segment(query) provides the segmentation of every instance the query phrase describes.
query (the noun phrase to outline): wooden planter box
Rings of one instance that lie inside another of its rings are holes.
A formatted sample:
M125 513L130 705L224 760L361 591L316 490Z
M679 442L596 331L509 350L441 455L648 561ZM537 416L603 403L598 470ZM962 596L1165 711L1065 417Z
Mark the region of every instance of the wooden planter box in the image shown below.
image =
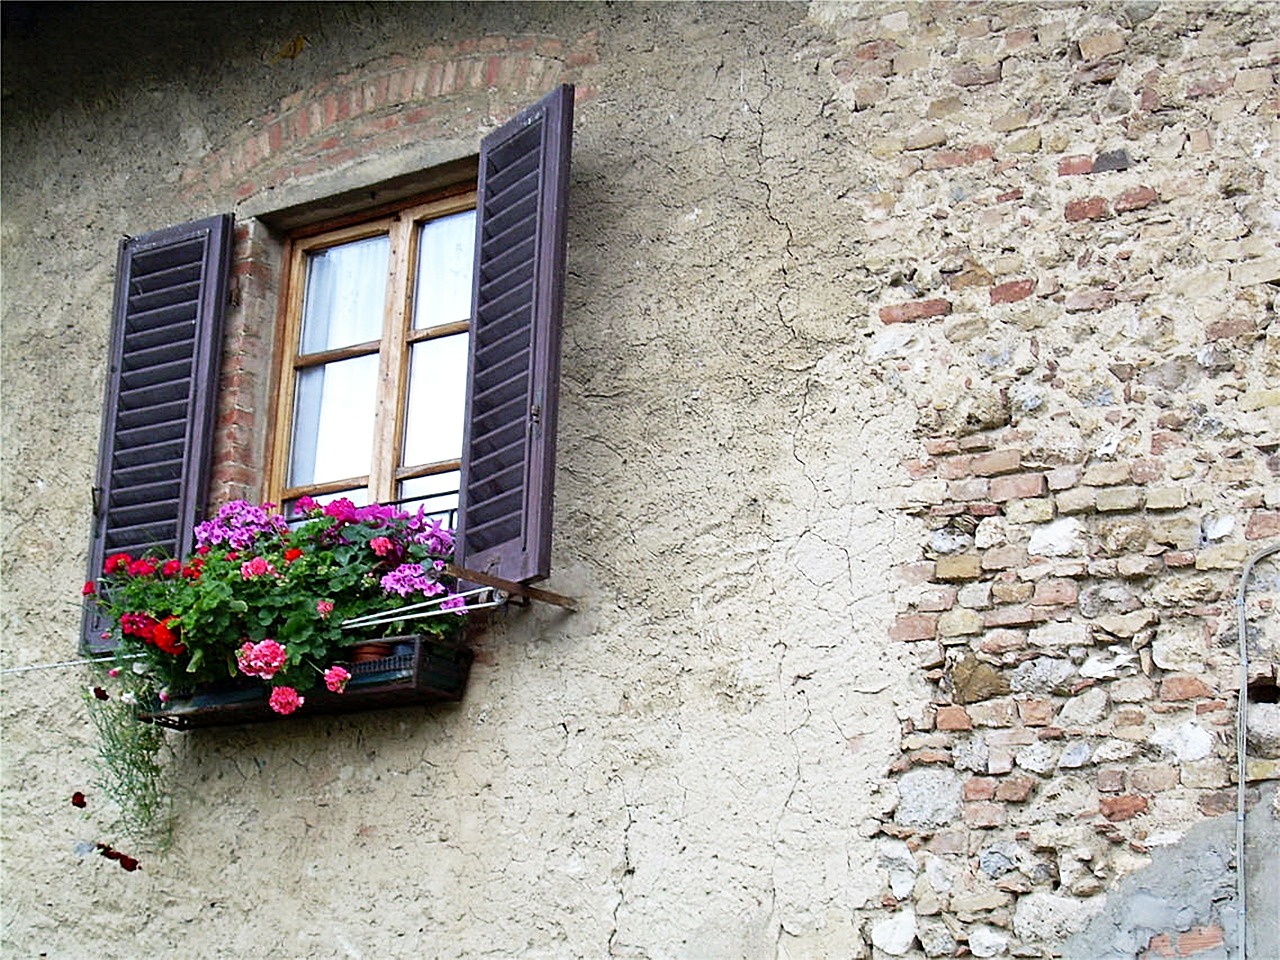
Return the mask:
M391 638L396 650L391 656L364 663L347 665L352 675L343 694L330 693L321 682L303 693L305 705L287 718L273 712L268 705L270 686L260 681L241 683L237 681L198 690L186 697L175 697L159 709L138 713L141 720L178 730L288 719L319 714L346 713L389 707L461 700L473 655L467 647L446 645L417 636Z

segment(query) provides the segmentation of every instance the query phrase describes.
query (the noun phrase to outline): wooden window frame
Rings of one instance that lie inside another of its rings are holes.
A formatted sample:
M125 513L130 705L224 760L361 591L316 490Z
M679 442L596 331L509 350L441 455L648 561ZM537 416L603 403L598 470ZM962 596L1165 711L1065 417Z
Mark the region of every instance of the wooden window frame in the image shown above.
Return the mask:
M401 482L461 469L461 450L455 459L424 464L402 464L409 382L411 348L418 343L470 331L472 319L413 330L413 286L420 224L477 208L477 187L471 183L425 197L419 197L362 216L353 215L297 231L287 240L284 255L285 273L278 319L273 410L264 490L269 501L282 504L304 495L318 497L364 487L370 502L399 502ZM317 483L289 487L287 482L291 452L297 371L325 363L374 354L378 356L372 449L369 473ZM300 354L303 302L307 276L307 255L313 251L383 234L389 237L387 288L380 339L308 355Z

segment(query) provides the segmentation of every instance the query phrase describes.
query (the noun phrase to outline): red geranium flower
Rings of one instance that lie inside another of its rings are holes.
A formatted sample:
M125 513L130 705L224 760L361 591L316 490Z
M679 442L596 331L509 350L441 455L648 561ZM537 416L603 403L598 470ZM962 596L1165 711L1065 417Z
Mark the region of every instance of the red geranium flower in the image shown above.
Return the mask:
M174 559L166 560L161 569L162 576L171 577L178 575L182 567L181 561Z
M153 626L149 640L165 653L176 656L185 652L186 648L178 641L174 626L178 621L178 617L170 616Z
M303 556L303 550L299 548L289 548L284 551L284 561L291 563Z
M104 564L104 573L111 574L127 568L132 561L132 557L126 553L118 553L108 558Z
M94 581L86 581L82 588L82 596L94 596L96 589L96 585Z
M100 686L95 686L92 691L96 699L103 701L110 699L108 692Z
M71 804L78 808L85 808L87 804L86 798L84 793L76 790L71 797Z
M134 577L149 576L155 573L157 568L155 562L149 558L140 558L131 562L127 566L127 571L129 575Z

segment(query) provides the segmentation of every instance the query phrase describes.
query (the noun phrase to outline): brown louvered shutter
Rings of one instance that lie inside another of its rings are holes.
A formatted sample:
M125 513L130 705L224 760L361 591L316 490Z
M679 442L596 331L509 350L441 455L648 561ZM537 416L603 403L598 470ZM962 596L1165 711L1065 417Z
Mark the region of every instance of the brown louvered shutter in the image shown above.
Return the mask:
M221 337L233 219L223 215L131 238L121 242L117 270L110 361L95 496L94 528L89 560L89 579L99 576L105 558L120 551L136 555L151 548L176 557L190 550L192 529L203 513L208 477ZM100 618L90 609L85 616L82 643L90 652L105 649Z
M564 279L567 197L573 111L573 87L564 85L487 137L481 144L470 363L456 562L461 566L521 582L545 578L549 572L561 318Z

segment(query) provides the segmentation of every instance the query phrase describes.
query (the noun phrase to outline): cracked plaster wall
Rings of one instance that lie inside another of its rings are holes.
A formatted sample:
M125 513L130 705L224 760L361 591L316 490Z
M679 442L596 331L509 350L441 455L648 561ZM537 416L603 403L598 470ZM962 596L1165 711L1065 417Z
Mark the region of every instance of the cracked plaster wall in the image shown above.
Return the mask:
M1060 257L1053 230L1020 232L947 210L990 187L990 167L913 178L905 132L943 96L937 71L920 73L867 113L878 87L846 83L861 43L924 14L941 58L982 45L967 23L1036 25L1064 45L1101 15L1079 4L1052 7L728 4L724 5L248 5L163 32L100 8L75 23L52 13L37 45L5 39L4 171L3 666L62 660L74 651L117 236L226 209L270 209L272 167L212 167L289 97L480 38L539 38L539 79L577 82L553 588L582 599L577 615L537 609L500 620L485 637L462 705L175 736L178 822L169 852L142 851L138 874L75 852L77 841L111 840L107 810L74 811L65 799L90 780L92 747L73 670L3 677L4 945L14 955L363 956L869 957L888 877L874 833L898 800L889 772L902 753L900 724L925 712L932 691L911 652L888 636L895 614L916 595L896 572L918 558L928 535L903 468L925 435L990 426L1003 387L1038 367L1023 323L985 334L986 305L930 326L886 325L881 309L937 287L957 236L993 256ZM432 133L452 145L472 143L537 84L526 79L440 98ZM403 155L356 147L343 169L358 181ZM1106 138L1051 85L1073 129L1062 147ZM974 117L1009 107L979 88ZM280 190L305 189L325 176L297 172ZM308 43L293 59L275 54L298 35ZM1028 945L1053 950L1052 934Z

